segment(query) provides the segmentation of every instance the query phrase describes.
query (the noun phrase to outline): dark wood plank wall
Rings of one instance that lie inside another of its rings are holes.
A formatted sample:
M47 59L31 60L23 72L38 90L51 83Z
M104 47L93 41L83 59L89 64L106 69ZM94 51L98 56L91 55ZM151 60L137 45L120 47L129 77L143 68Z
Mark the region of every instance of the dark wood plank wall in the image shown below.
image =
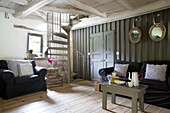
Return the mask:
M139 62L151 60L170 60L170 9L165 9L167 10L164 10L148 14L135 17L122 20L115 21L103 24L96 25L76 30L73 31L73 44L74 50L76 50L84 54L85 62L85 69L84 67L85 75L85 79L90 79L90 58L88 54L90 51L90 34L91 34L115 30L115 39L113 39L114 49L114 59L122 60L127 61ZM153 19L154 15L159 13L161 16L156 18L156 21L162 23L166 28L166 33L165 37L162 41L158 42L155 42L150 39L148 32L150 28L153 24ZM136 26L140 28L142 32L142 38L140 42L136 44L130 43L128 34L130 30L133 26L134 21L133 23L134 18L137 18ZM83 59L81 55L79 53L78 58L78 63L79 65L77 66L77 60L75 52L74 51L73 60L73 68L74 72L77 72L77 68L78 68L78 73L80 78L84 77L83 76ZM116 52L119 52L119 56L116 56Z

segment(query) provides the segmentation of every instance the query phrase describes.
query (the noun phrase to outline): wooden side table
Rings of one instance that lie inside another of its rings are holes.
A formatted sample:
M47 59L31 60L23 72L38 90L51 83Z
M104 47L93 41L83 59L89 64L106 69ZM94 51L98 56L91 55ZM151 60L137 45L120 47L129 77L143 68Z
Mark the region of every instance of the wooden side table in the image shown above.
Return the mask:
M55 87L60 86L64 85L63 84L63 77L62 76L58 74L58 69L56 68L47 68L47 73L46 78L47 88Z
M133 88L128 87L125 85L121 85L106 83L100 83L101 85L101 90L103 91L102 102L102 107L103 109L107 109L107 92L108 92L112 93L112 97L111 102L114 104L116 100L115 95L116 94L127 96L132 98L132 113L137 113L137 102L139 98L139 106L142 112L144 112L144 95L146 92L146 90L148 86L147 85L143 85L139 84L141 85L137 87L131 87Z

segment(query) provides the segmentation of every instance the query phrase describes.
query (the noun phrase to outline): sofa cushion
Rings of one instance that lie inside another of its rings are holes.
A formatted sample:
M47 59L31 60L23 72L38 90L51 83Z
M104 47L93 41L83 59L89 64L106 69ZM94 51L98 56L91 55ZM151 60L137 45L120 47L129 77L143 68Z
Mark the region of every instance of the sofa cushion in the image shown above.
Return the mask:
M17 64L20 63L24 64L25 63L30 63L30 61L28 60L7 60L8 65L8 69L13 71L15 77L19 77L18 76Z
M168 90L169 87L168 86L167 82L165 81L152 80L148 79L144 79L139 83L143 84L148 85L149 88L157 89L164 90Z
M33 72L33 68L31 63L19 64L21 63L17 64L18 72L18 76L20 77L24 76L33 75L34 73Z
M28 83L35 82L40 80L39 75L32 75L28 76L18 77L15 78L15 82L16 84L20 84L25 83L23 84Z
M149 79L156 80L165 81L166 79L166 75L167 65L159 65L147 64L146 67L145 79Z
M116 60L115 63L122 64L129 64L129 66L127 72L138 72L139 73L141 69L142 65L142 63L132 62L124 61L120 60ZM128 73L127 74L128 76Z
M146 66L146 64L152 64L159 65L163 65L163 64L167 65L166 77L166 81L170 75L170 61L146 61L148 62L143 62L143 63L140 73L144 73L143 74L145 78Z
M115 71L117 75L121 76L126 77L127 71L129 64L117 64L116 62L114 70Z
M4 60L0 60L0 69L8 69L7 64L8 63Z

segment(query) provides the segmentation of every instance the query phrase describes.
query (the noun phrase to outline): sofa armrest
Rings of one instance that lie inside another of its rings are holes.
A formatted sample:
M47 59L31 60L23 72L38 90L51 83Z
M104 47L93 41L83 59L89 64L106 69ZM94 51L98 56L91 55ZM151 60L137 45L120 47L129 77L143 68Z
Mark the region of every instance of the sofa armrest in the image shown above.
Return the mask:
M39 75L41 79L44 79L46 74L47 74L47 70L45 68L36 66L35 69L35 74Z
M168 86L170 90L170 75L168 78Z
M108 75L106 74L109 74L113 72L114 68L115 67L110 67L108 68L103 68L99 70L99 75L101 76L102 82L107 82L108 81L106 76Z
M8 85L13 85L14 83L14 75L12 71L10 70L0 69L0 77L1 81L3 81Z
M99 74L102 75L108 76L106 75L109 74L113 72L114 68L115 67L111 67L107 68L103 68L99 70Z

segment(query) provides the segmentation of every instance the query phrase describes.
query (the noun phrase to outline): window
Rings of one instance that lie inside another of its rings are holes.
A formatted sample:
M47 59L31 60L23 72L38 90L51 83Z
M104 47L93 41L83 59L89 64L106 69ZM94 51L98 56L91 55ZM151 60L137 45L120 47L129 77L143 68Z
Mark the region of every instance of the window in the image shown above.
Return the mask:
M43 40L43 36L38 34L36 34L28 33L27 46L27 54L29 50L33 50L33 54L34 54L39 56L42 52Z

